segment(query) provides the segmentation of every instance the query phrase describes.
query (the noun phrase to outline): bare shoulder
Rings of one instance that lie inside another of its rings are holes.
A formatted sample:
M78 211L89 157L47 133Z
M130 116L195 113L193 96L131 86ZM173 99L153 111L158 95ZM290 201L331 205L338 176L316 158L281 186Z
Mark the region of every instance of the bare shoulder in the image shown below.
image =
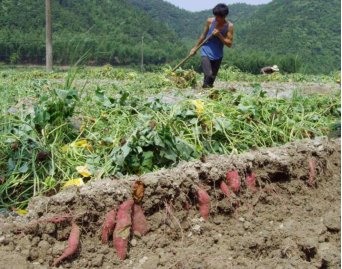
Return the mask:
M216 18L212 17L207 19L207 23L210 24L214 21L214 19Z
M234 25L231 21L227 21L228 25L229 28L233 28L234 26Z

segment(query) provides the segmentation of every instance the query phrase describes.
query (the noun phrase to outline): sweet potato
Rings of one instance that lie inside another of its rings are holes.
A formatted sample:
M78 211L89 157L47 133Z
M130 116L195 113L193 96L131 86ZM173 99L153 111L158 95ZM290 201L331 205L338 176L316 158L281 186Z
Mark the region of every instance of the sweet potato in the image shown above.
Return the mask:
M114 230L113 237L113 244L117 252L118 256L122 261L126 258L127 252L128 242L130 234L132 223L131 214L132 216L132 209L134 202L133 200L127 200L121 204L118 210L117 217L117 222Z
M246 184L247 188L253 192L256 192L257 191L256 186L256 174L253 172L251 172L251 173L247 175L246 180Z
M233 170L235 171L228 171L226 177L228 186L232 189L232 191L236 193L237 192L240 190L240 178L237 170Z
M71 219L71 217L54 217L54 218L43 220L43 222L53 223L55 224L64 222L72 220Z
M115 226L115 222L116 214L115 210L110 210L106 215L105 220L102 227L102 242L103 244L107 244L109 235L113 233Z
M149 230L149 226L148 224L142 208L140 205L136 204L134 204L133 209L133 230L134 234L140 237L146 234Z
M197 192L199 205L199 209L200 213L203 218L203 219L208 220L210 212L210 197L207 192L203 189L202 188L198 188Z
M64 222L68 221L72 221L74 218L74 216L72 216L69 214L64 213L66 214L56 216L54 217L47 218L41 219L40 218L39 222L56 223L55 224Z
M228 186L223 180L220 185L220 188L222 192L226 195L228 202L230 198L230 194Z
M70 234L68 240L68 246L64 251L62 255L54 261L53 266L58 266L60 262L76 253L77 250L79 246L80 238L80 230L76 223L72 222L72 226Z
M308 162L308 167L309 173L308 171L309 176L308 174L308 179L307 184L311 187L313 187L315 185L316 169L317 163L315 159L314 158L310 158Z

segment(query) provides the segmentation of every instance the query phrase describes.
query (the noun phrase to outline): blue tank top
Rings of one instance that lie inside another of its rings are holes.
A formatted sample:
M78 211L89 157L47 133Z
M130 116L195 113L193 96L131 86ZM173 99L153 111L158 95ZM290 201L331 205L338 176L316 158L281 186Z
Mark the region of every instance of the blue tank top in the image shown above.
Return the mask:
M223 58L223 50L224 44L218 37L214 36L212 38L203 45L201 51L201 55L205 57L206 56L211 60L219 60ZM210 36L215 28L216 23L216 19L214 19L207 34L206 38ZM225 37L228 31L228 22L222 30L221 29L221 34Z

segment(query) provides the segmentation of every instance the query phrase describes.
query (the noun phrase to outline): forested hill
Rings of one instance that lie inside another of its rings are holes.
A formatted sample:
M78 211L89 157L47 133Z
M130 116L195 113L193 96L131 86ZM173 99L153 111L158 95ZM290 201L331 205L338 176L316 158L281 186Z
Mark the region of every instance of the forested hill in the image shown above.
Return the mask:
M341 4L340 0L331 0L327 1L315 0L273 0L272 2L259 8L246 21L242 21L238 28L236 35L236 41L238 45L246 50L263 51L271 52L283 55L291 54L296 55L300 58L303 64L303 68L310 72L323 72L340 69L341 41L341 25L340 21L341 11Z
M144 35L144 55L146 64L162 64L179 60L187 54L188 49L185 44L194 44L202 30L205 19L212 15L210 10L199 12L188 12L162 0L53 0L53 34L54 58L57 63L71 63L87 52L88 63L101 64L106 63L117 64L140 64L141 40ZM242 4L229 5L230 9L229 19L235 23L234 45L225 58L225 64L236 65L243 71L257 72L262 65L276 63L282 66L284 71L328 72L340 69L340 27L340 0L323 1L319 0L274 0L268 4L257 6ZM0 0L0 61L16 62L44 63L45 55L45 31L44 0Z
M77 60L83 53L88 52L88 59L97 64L107 63L118 64L136 64L140 62L141 44L142 35L144 38L144 52L145 62L152 64L162 64L179 58L180 53L185 50L174 31L166 28L160 21L156 21L136 7L122 0L52 0L52 6L54 58L57 63L68 63ZM45 13L44 1L38 0L1 0L0 5L0 61L43 63L45 56Z
M208 17L212 17L212 10L206 10L199 12L190 12L179 8L163 0L125 0L130 4L141 9L148 15L154 19L161 21L176 32L179 37L187 39L197 39L203 29L205 21ZM258 6L243 4L233 4L228 6L230 10L229 21L235 22L246 21L256 10L263 5Z
M340 0L323 1L319 0L273 0L270 4L256 6L241 4L235 4L229 5L230 11L229 20L234 21L235 34L234 42L235 54L233 58L241 62L233 62L245 71L254 71L264 64L270 64L281 57L290 59L286 64L289 70L298 70L306 72L323 73L340 69L340 62L341 40L340 33L341 25L340 21L341 11ZM180 37L196 40L203 28L203 24L206 18L212 15L211 10L200 12L189 12L178 8L162 0L126 0L145 11L151 17L163 21L171 28L175 30ZM257 65L255 69L250 65ZM290 67L289 65L301 65L297 66Z

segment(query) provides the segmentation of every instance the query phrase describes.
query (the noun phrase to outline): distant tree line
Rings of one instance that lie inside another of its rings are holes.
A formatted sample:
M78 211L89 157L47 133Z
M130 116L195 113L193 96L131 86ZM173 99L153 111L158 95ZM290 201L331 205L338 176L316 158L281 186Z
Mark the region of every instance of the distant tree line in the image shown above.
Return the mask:
M69 64L86 54L88 63L95 64L110 63L116 65L138 64L141 60L142 45L141 40L144 35L144 60L150 64L164 64L178 58L186 49L174 32L166 28L159 22L154 21L148 16L123 1L118 0L104 1L73 0L53 0L53 35L54 63ZM0 22L0 60L9 63L33 63L42 64L45 60L45 32L44 3L39 0L2 0L0 4L1 15Z
M144 63L152 67L168 63L172 65L187 55L190 47L194 45L202 29L205 19L212 15L210 10L192 13L177 8L162 0L97 0L53 0L53 34L54 62L58 64L71 64L86 54L87 63L97 65L108 63L115 65L139 65L141 60L142 36L144 36ZM260 6L241 4L230 5L229 20L234 22L235 33L233 49L227 50L223 64L237 66L240 70L257 74L262 66L276 64L285 72L326 73L340 69L341 38L340 33L340 0L327 1L311 0L275 0L268 4ZM30 63L43 64L45 60L45 30L44 3L40 0L1 0L0 5L0 61L11 63ZM199 68L199 58L194 58L185 66Z

